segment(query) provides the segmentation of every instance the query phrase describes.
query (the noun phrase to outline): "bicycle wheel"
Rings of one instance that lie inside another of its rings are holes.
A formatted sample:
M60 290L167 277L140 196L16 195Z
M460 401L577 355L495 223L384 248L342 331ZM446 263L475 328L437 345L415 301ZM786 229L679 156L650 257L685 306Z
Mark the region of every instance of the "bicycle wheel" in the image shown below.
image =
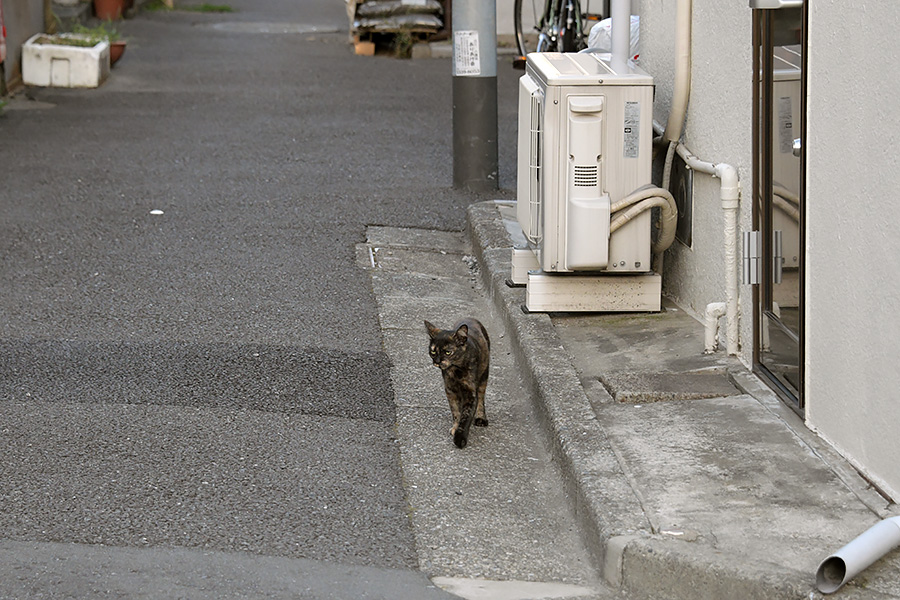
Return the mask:
M545 41L550 35L548 24L547 14L549 13L551 0L514 0L514 27L517 45L520 55L524 56L531 52L542 50L547 50Z

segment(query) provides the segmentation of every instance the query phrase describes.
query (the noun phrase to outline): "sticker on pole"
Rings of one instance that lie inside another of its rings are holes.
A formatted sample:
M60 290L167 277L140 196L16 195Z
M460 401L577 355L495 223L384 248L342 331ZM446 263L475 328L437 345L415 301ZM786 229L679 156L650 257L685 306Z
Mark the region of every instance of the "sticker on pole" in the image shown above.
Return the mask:
M481 74L481 64L479 48L479 35L478 31L472 30L454 31L454 76L477 76Z

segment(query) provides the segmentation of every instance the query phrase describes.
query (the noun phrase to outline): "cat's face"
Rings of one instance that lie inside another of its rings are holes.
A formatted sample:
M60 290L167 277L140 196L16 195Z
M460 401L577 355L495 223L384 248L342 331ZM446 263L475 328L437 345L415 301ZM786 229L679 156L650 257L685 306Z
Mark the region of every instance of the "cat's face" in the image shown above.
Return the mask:
M465 349L465 343L461 344L454 338L452 334L437 339L432 339L429 348L430 355L434 364L444 370L461 363L460 359Z
M465 331L440 330L425 322L430 334L429 352L434 365L438 366L441 370L446 370L455 365L463 365L465 356L467 339Z

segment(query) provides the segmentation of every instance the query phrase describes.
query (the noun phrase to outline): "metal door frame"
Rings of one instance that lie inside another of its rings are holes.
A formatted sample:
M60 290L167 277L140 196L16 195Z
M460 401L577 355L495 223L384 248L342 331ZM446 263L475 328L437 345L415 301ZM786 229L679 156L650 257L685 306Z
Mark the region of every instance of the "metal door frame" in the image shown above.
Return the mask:
M804 382L805 378L805 314L806 182L807 99L808 25L808 3L803 1L801 11L801 61L800 138L802 142L800 151L799 226L800 249L799 278L798 391L790 390L761 361L762 337L763 301L771 302L774 265L771 259L774 255L772 233L763 229L764 225L772 222L772 202L762 200L771 198L773 189L772 149L773 131L771 126L774 108L773 95L774 78L773 53L774 41L772 35L776 11L759 8L753 11L753 95L752 114L753 126L752 145L753 167L753 230L761 231L762 263L761 284L753 286L753 354L754 372L761 376L790 407L803 416L805 408ZM763 151L767 160L762 160Z

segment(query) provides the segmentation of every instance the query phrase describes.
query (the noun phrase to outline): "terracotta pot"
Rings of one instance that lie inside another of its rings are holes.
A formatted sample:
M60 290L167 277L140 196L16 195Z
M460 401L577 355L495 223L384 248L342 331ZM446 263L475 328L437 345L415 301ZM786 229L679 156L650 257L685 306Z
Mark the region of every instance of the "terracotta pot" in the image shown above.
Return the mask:
M95 16L99 19L104 20L117 20L122 18L126 5L126 0L93 0Z
M126 42L123 40L117 40L119 41L110 42L110 66L114 65L122 56L126 48Z

